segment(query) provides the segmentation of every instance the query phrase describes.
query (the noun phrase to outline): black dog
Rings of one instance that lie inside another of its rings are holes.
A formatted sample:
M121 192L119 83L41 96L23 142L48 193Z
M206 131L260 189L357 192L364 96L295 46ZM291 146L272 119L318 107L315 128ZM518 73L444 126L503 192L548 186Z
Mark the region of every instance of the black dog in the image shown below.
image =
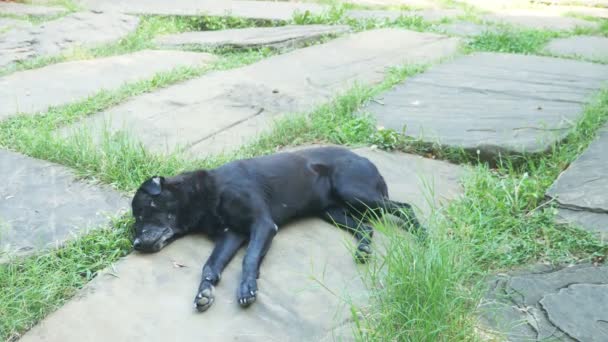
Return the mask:
M352 232L358 241L357 256L362 262L371 251L372 228L362 222L370 210L379 216L385 213L393 214L408 222L415 228L419 227L410 205L389 200L387 186L375 165L367 159L343 148L325 147L278 154L231 162L213 170L202 170L185 173L170 178L154 177L143 183L136 193L132 202L136 233L134 248L143 252L157 252L175 238L194 231L201 231L216 239L215 246L203 269L202 281L195 299L195 306L200 312L208 309L214 301L213 288L218 282L222 271L240 247L248 240L249 244L243 261L242 280L238 292L238 299L241 306L247 306L255 301L260 264L280 226L297 217L316 216L341 226Z

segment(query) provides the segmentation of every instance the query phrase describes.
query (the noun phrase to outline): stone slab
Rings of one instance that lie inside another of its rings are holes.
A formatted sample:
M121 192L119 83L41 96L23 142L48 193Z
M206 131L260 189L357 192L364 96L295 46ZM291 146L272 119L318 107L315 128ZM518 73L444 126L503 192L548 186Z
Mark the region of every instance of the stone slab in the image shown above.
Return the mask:
M583 210L575 210L564 208L558 208L558 212L557 219L558 223L571 224L579 227L596 234L600 240L605 242L608 241L608 213L600 213Z
M608 299L608 266L579 265L561 269L551 269L537 272L514 274L497 277L481 306L481 320L483 324L504 333L509 341L606 341L605 323L608 319L608 312L605 305L599 304Z
M366 6L398 7L417 8L439 8L441 5L432 0L341 0L340 3L354 4Z
M195 66L211 61L215 58L211 54L190 52L151 50L145 50L130 54L89 60L60 63L37 69L14 73L0 78L0 103L4 103L0 111L0 120L18 113L34 113L45 111L52 106L57 106L84 99L102 90L110 90L115 89L126 83L150 78L159 72L167 71L180 66Z
M548 6L536 4L534 7L529 1L515 0L462 0L465 2L483 10L505 15L527 15L547 17L560 17L572 14L586 15L591 17L608 18L608 8L571 5L554 5Z
M0 257L4 258L8 255L20 255L55 246L76 235L84 233L89 229L109 224L108 215L113 216L129 206L129 202L125 197L109 188L78 180L69 169L52 163L31 158L12 152L0 150L0 175L4 181L0 185Z
M547 191L547 196L556 200L560 208L560 217L568 222L576 224L588 230L599 233L603 237L607 236L608 228L608 199L606 195L608 191L608 176L605 172L608 168L608 151L606 147L608 143L608 125L605 125L599 132L597 139L564 171Z
M577 18L558 16L544 16L541 12L537 14L506 14L502 13L498 14L489 14L481 16L482 21L497 23L500 24L504 24L533 29L543 29L559 31L571 31L578 27L581 28L593 28L597 26L596 23Z
M536 3L552 5L575 5L593 7L599 7L608 8L608 0L532 0L529 2Z
M179 239L157 254L145 255L134 253L117 262L109 274L102 274L85 287L79 296L52 314L24 335L20 341L124 341L143 340L153 342L170 341L353 341L352 331L354 325L351 318L349 302L359 307L368 304L368 296L360 277L361 268L356 265L351 254L354 243L353 236L318 219L307 219L285 226L276 236L260 270L258 299L249 309L241 309L236 301L243 249L226 269L216 289L215 303L206 313L197 314L191 304L200 279L201 267L211 251L211 242L202 236L192 236ZM426 207L423 181L436 184L435 199L452 198L461 191L457 180L463 169L452 164L399 153L389 153L364 149L355 151L373 160L386 177L392 197ZM175 267L176 262L187 267Z
M549 320L554 324L559 327L570 336L580 341L599 342L608 340L608 312L604 309L608 308L608 284L599 285L581 284L574 284L566 288L562 289L557 293L547 295L540 302L543 308L548 312ZM591 308L603 308L604 310L594 310Z
M31 26L30 22L23 20L14 19L10 18L0 17L0 35L8 34L8 32L13 30L16 29L22 29Z
M425 63L455 53L459 43L458 39L438 35L398 29L378 29L338 38L326 43L305 48L269 58L242 68L207 74L202 77L149 94L140 96L101 114L90 118L74 126L77 131L82 130L84 124L95 132L107 128L113 131L127 131L151 150L158 152L172 151L177 147L186 147L193 156L201 157L207 154L232 150L252 140L259 132L269 129L273 119L292 113L308 111L325 102L356 84L374 84L383 80L386 68L407 63ZM69 133L74 127L68 127L64 131Z
M0 13L21 16L51 17L63 14L67 12L66 8L26 4L16 2L8 1L0 1Z
M13 31L5 35L0 35L0 67L19 61L35 57L57 55L67 49L82 46L89 47L111 42L122 38L136 29L139 22L137 17L116 13L86 12L77 12L58 19L27 28Z
M377 117L379 125L401 132L407 126L406 134L430 142L467 150L473 152L480 151L482 159L492 159L500 153L534 153L546 151L554 142L563 139L582 111L583 106L591 95L608 82L608 66L576 61L545 57L488 53L476 53L432 68L424 73L409 79L380 96L377 101L369 104L361 112L369 112Z
M467 37L480 35L486 32L495 30L495 28L491 26L460 21L461 22L455 22L444 24L438 25L437 28L440 32L446 32L444 33L460 36L467 36Z
M547 193L550 197L555 198L560 205L567 208L588 210L595 212L608 213L608 196L605 195L608 188L608 174L605 172L608 168L608 151L606 147L608 143L608 125L605 125L599 132L598 136L582 154L561 174L553 185L549 189Z
M392 11L388 10L350 10L345 13L345 16L350 18L359 20L372 19L394 21L401 17L419 17L424 20L433 22L442 20L444 18L454 18L464 14L461 10L453 9L429 9L425 10Z
M326 36L342 34L351 31L350 27L346 25L286 25L288 26L270 27L260 27L214 31L205 31L187 32L176 34L160 36L153 41L159 46L171 48L187 47L204 48L256 48L261 47L284 48L295 48L304 46L308 43L316 41Z
M552 54L571 57L580 57L593 60L603 60L608 61L608 38L596 36L573 36L566 38L558 38L549 42L545 48L545 51Z
M201 15L214 16L223 16L227 15L250 19L273 20L287 21L292 19L295 12L303 13L307 11L313 14L320 14L329 7L312 3L275 2L271 1L209 0L178 0L174 1L158 0L139 1L123 0L81 0L80 2L83 7L95 10L112 11L117 11L128 14L197 16Z

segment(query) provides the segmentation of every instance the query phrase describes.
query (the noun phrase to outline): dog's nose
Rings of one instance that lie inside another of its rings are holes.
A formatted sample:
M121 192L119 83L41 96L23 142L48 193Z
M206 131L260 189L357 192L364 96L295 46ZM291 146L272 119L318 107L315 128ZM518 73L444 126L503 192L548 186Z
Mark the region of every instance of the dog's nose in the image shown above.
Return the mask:
M134 249L139 249L140 246L141 248L141 242L139 238L137 238L133 241L133 245Z

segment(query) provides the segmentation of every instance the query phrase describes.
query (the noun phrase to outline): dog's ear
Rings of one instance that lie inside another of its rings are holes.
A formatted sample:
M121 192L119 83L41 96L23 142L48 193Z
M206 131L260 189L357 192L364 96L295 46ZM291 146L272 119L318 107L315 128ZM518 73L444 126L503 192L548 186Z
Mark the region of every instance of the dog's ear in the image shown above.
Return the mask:
M149 194L154 196L159 195L162 191L163 186L165 182L165 178L161 176L154 176L142 184L141 189L148 193Z

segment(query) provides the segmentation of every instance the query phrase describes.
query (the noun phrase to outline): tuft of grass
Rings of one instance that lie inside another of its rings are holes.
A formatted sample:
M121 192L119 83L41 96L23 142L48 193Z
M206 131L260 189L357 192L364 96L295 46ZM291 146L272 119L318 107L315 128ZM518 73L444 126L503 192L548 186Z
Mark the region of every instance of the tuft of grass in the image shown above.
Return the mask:
M545 30L521 29L503 26L497 31L487 31L480 35L473 38L467 45L465 49L468 51L480 51L527 54L534 54L539 53L542 48L550 39L560 36L557 32Z
M371 308L359 309L360 314L354 316L358 327L356 334L357 340L368 341L475 341L475 317L471 315L480 296L480 287L470 280L476 278L474 260L460 241L452 240L445 232L435 231L426 243L419 243L399 232L399 228L387 222L378 222L375 227L382 235L385 241L380 251L375 256L376 261L369 265L365 276L371 296Z

